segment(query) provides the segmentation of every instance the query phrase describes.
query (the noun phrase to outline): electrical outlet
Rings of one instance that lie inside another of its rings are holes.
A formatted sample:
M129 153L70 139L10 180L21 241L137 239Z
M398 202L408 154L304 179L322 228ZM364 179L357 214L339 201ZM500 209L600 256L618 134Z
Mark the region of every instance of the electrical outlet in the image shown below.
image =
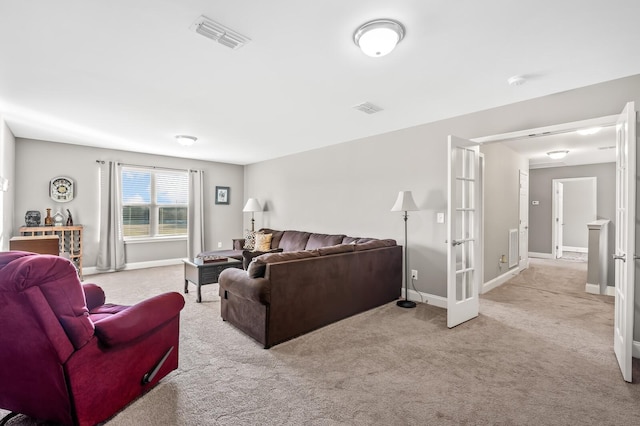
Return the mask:
M412 280L417 280L418 278L418 271L416 270L411 270L411 276Z
M218 248L222 248L222 242L218 242L218 246L217 244Z
M445 214L442 212L438 212L437 215L437 223L441 223L441 224L445 223Z

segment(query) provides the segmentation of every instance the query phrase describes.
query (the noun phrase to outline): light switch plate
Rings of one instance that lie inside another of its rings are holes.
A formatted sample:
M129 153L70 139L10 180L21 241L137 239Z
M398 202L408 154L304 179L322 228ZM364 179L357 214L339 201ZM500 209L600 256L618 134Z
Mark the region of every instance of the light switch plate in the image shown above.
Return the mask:
M438 212L437 215L437 223L444 223L445 221L445 214L442 212Z

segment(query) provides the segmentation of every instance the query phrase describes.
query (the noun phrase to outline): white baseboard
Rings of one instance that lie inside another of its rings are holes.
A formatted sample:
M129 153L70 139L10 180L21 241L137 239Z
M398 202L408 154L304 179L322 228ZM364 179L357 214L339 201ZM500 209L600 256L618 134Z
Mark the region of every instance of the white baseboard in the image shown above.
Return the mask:
M529 257L535 258L554 259L553 254L549 253L530 252L528 253Z
M507 282L507 281L520 273L520 268L515 268L517 269L512 269L493 279L485 283L481 286L480 293L484 294L491 290L500 286Z
M615 287L613 286L607 286L606 292L605 294L609 296L615 296Z
M132 270L149 268L153 267L166 266L172 265L181 264L183 258L178 258L176 259L166 259L153 261L130 263L126 264L124 270ZM99 271L94 267L83 268L83 276L98 274L99 273L114 272L113 270L107 271Z
M442 308L447 309L447 297L437 296L432 294L420 292L416 291L412 289L409 289L409 300L416 302L424 302L431 305ZM404 297L404 289L403 287L402 292L402 297Z
M634 340L632 344L632 357L640 359L640 342Z
M567 251L583 253L588 253L588 248L584 247L577 247L567 246L563 246L563 251Z
M599 284L594 284L586 283L585 288L585 292L592 294L600 294L600 288Z

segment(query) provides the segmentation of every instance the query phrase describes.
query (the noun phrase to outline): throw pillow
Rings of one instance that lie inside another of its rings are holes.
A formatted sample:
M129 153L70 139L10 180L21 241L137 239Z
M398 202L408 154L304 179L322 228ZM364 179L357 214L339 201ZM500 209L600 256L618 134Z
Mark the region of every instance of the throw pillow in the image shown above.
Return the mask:
M270 250L272 235L273 234L264 234L258 233L256 234L255 235L255 245L253 250L256 251L260 251L265 252Z
M245 230L245 243L243 248L246 250L253 250L255 246L255 238L256 232L254 231L249 230Z

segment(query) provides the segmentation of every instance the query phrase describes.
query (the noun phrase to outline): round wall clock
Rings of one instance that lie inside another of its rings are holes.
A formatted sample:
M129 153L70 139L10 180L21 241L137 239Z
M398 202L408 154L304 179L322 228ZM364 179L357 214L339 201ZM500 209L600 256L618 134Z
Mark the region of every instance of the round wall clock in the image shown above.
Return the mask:
M72 179L68 177L61 176L53 178L50 182L50 196L52 200L59 202L67 202L71 201L74 197L74 183Z

